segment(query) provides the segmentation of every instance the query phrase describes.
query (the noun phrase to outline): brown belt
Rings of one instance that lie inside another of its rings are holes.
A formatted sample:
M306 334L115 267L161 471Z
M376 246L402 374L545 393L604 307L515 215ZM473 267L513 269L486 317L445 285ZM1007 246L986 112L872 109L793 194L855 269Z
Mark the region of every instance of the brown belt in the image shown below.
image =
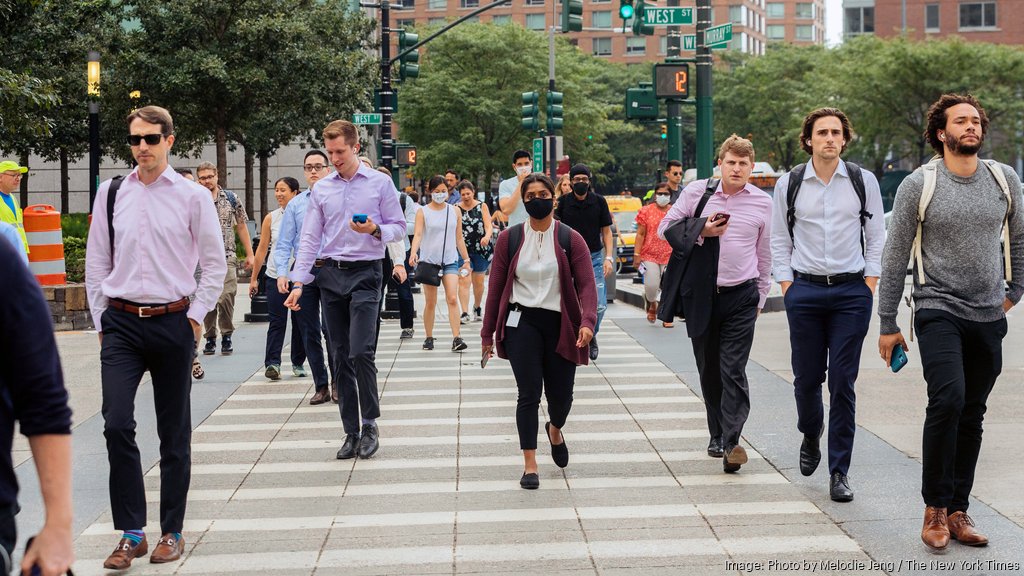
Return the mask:
M187 311L190 304L189 299L186 297L177 301L166 304L150 305L142 305L131 303L124 300L111 298L108 302L109 307L142 317L152 317L172 313Z

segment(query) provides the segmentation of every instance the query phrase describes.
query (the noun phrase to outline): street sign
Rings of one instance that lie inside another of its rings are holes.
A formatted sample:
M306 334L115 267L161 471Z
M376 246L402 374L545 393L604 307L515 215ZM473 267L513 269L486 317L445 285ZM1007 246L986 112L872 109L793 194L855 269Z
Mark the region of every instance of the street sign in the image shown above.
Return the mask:
M732 40L732 23L723 24L705 29L705 43L710 46L726 43Z
M686 34L682 36L682 45L681 50L688 51L696 51L696 34ZM728 48L728 42L724 42L719 44L709 45L710 49L715 50L722 50Z
M533 141L533 172L544 172L544 138L535 138Z
M378 125L382 124L382 114L378 113L357 113L353 115L353 124L360 125Z
M666 8L645 6L643 17L644 23L655 26L688 25L694 23L694 7L670 7Z

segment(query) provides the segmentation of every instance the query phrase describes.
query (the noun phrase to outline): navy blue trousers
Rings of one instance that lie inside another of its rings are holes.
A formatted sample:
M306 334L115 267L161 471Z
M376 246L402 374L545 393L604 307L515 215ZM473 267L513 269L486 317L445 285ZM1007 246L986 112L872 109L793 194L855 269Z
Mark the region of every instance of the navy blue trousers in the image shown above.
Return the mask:
M289 310L283 306L288 294L281 294L277 288L277 278L266 277L265 292L267 299L269 321L267 334L264 366L281 365L281 355L288 318ZM301 333L297 326L297 317L299 312L291 311L292 324L290 358L293 366L303 366L306 359L305 351Z
M854 281L828 286L797 279L787 291L784 299L790 330L795 397L797 406L799 431L808 436L817 436L823 426L824 412L822 397L822 385L827 378L830 397L828 447L829 472L847 474L852 457L855 428L855 384L858 374L863 342L868 330L874 296L864 281Z
M333 365L330 374L325 364L323 347L321 342L322 329L329 348L330 340L321 319L321 294L317 279L320 272L320 268L313 268L311 272L315 277L314 281L303 285L302 293L299 301L300 309L295 315L293 327L299 330L304 346L316 390L320 391L329 385L329 377L333 375Z

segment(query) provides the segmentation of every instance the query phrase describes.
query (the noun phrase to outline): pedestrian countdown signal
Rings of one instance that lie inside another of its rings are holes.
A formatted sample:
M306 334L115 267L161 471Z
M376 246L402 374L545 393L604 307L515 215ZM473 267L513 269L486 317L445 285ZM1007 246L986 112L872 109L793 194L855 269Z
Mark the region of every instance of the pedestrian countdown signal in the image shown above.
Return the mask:
M417 149L413 146L401 146L397 148L396 155L396 164L401 167L415 166L417 163Z
M656 98L683 99L689 98L688 90L689 70L688 64L684 63L671 63L667 64L656 64L654 68L654 83Z

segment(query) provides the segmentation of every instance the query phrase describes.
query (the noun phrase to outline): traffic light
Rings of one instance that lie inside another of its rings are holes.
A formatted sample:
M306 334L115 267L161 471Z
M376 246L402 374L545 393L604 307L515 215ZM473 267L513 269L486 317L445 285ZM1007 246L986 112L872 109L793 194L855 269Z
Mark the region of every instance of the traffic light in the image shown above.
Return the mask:
M660 135L661 139L667 139L667 125L662 123L661 128L661 133Z
M624 20L628 20L634 16L633 0L620 0L620 6L619 11L620 17Z
M417 147L402 143L396 145L396 165L399 167L409 167L417 165Z
M583 27L583 4L582 0L561 0L562 4L562 10L561 31L564 33L581 31Z
M562 129L564 123L563 116L563 92L548 91L546 95L546 100L547 104L546 111L547 118L546 123L547 130L549 134L553 134L558 130Z
M521 127L531 131L535 131L539 130L539 106L538 108L539 99L538 92L533 91L522 93Z
M654 35L654 26L644 22L644 14L646 6L644 0L636 0L636 4L634 12L634 17L632 23L632 29L635 36Z
M410 52L400 58L399 75L400 81L405 81L406 79L419 77L419 67L418 63L419 57L419 49ZM410 33L400 29L399 34L398 52L401 53L418 43L418 34Z

